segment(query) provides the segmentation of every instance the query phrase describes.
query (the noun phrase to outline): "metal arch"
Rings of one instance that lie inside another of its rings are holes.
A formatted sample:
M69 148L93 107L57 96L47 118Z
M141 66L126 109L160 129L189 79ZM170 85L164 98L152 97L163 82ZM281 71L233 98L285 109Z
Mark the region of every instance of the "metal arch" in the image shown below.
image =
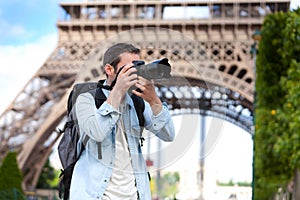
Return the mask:
M240 95L235 92L225 88L211 84L198 80L198 84L193 80L187 80L192 85L182 85L178 84L174 85L171 83L179 83L178 78L183 79L179 77L173 77L169 82L171 84L157 87L157 92L161 100L167 102L172 115L187 114L194 114L198 113L222 119L232 123L238 126L246 131L251 134L253 134L253 115L252 106L250 102L246 103L244 99Z
M248 99L236 89L232 91L232 86L229 86L222 82L222 74L216 70L210 69L210 73L216 74L221 81L219 79L217 82L213 79L203 80L202 74L196 71L192 63L184 63L180 62L180 65L176 65L176 61L173 67L175 76L174 77L169 80L160 80L157 84L159 84L157 92L160 93L160 98L164 101L171 105L170 110L187 109L197 109L204 110L206 114L215 117L228 121L240 127L251 134L253 133L253 111L251 99ZM97 80L100 77L104 75L99 70L101 65L103 52L103 47L107 47L113 44L115 41L107 41L95 48L93 56L87 61L77 77L77 81ZM190 89L196 87L201 90L199 93L201 97L196 98L197 94L192 94L190 98L185 98L185 94L179 90L177 91L181 94L177 97L169 88L173 88L188 87ZM142 54L142 58L146 61L148 55ZM211 97L208 98L204 98L203 93L205 93ZM152 48L153 51L162 50L162 48L157 48L159 49ZM98 71L98 78L92 72ZM144 48L140 50L144 52L150 49ZM166 93L172 94L172 97L168 97ZM180 71L184 67L186 72ZM180 77L175 75L184 74ZM97 67L90 67L95 66Z
M201 110L187 109L183 109L181 110L171 111L171 116L175 116L189 114L199 114L205 116L209 116L224 120L241 128L247 132L252 135L254 133L253 128L250 128L250 131L248 127L241 125L242 124L237 122L239 121L233 120L232 119L232 118L227 117L223 115L219 115L219 114L214 112L210 112L210 110ZM249 124L249 128L251 125L254 126L251 124ZM250 120L248 121L251 123L250 121Z
M218 48L226 46L227 50L231 48L227 46L234 46L234 42L224 42L224 44L216 42L212 43L197 42L186 39L186 41L178 41L177 39L181 33L174 32L170 30L159 29L155 29L156 33L169 36L161 38L168 38L168 45L165 40L157 41L135 41L133 37L132 42L141 49L141 59L148 61L165 56L171 58L173 78L158 84L166 84L170 87L188 86L192 87L196 86L203 89L207 93L219 93L219 95L227 98L200 98L191 100L183 98L168 98L161 96L162 100L166 101L172 105L170 109L174 110L179 108L184 109L189 108L205 110L207 114L216 117L226 120L242 128L251 134L253 133L252 111L254 81L247 82L245 78L241 78L241 71L244 70L244 76L253 80L252 67L247 66L248 63L245 55L243 55L243 62L232 62L232 65L227 67L227 69L219 69L223 61L218 62L208 58L201 60L197 60L195 55L187 55L188 48L192 52L201 47L205 54L213 54L212 52ZM145 33L148 29L143 28L119 33L120 34L100 43L96 46L88 60L84 64L76 79L77 82L96 80L104 76L101 70L103 51L116 42L127 42L121 39L128 38L141 32ZM241 56L247 46L245 41L241 47L237 47L231 52L236 52L236 57ZM235 71L239 71L239 73L232 73L232 67L236 67Z
M172 30L145 28L140 28L122 32L98 44L91 53L89 59L84 62L83 65L75 81L79 82L97 79L99 76L104 77L102 70L102 57L105 49L113 44L117 42L126 42L131 41L133 44L141 49L141 58L147 62L165 57L169 58L173 68L173 75L179 74L182 76L192 78L198 80L204 80L224 87L237 92L250 102L254 101L253 97L254 91L254 79L253 62L247 52L250 52L251 41L245 41L241 42L233 41L220 41L216 42L208 41L205 42L195 41L186 37L181 33ZM156 31L156 37L147 39L145 32L152 32ZM143 39L133 37L136 35L144 35Z

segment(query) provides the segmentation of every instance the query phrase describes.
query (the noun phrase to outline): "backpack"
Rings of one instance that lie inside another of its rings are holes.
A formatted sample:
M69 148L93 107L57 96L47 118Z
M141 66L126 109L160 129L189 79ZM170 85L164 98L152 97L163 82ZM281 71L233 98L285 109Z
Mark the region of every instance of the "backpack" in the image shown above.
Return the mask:
M80 94L88 92L94 97L95 101L95 105L97 109L106 101L106 97L100 87L105 80L101 80L98 82L91 82L81 83L75 84L72 90L69 95L67 105L67 121L64 126L63 130L58 129L60 134L64 133L58 146L58 151L60 160L63 168L61 171L59 178L60 178L59 185L59 197L65 200L69 198L70 187L73 170L76 163L84 150L87 143L90 138L86 135L81 144L78 143L80 135L76 117L75 106L74 106L77 98ZM143 140L142 133L145 121L143 114L145 107L144 101L142 98L135 95L131 95L139 122L141 129L140 136L141 142L141 146L143 146ZM102 159L101 150L101 143L99 142L97 143L98 151L98 159ZM81 149L78 154L77 149ZM79 148L76 146L80 145Z

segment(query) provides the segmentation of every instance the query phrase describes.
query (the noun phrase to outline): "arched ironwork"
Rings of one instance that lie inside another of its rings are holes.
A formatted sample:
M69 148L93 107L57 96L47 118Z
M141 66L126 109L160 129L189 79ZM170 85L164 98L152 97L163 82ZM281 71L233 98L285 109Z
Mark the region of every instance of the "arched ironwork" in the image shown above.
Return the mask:
M189 79L188 81L191 85L179 85L181 84L158 86L157 89L157 93L161 99L161 100L166 102L170 105L171 113L174 115L182 114L197 113L210 116L219 118L225 120L234 124L238 126L251 134L253 133L253 115L252 106L251 102L246 101L241 95L227 88L220 86L215 85L199 80L193 80ZM182 79L180 78L173 77L170 82L175 83L179 83L181 82L175 79Z

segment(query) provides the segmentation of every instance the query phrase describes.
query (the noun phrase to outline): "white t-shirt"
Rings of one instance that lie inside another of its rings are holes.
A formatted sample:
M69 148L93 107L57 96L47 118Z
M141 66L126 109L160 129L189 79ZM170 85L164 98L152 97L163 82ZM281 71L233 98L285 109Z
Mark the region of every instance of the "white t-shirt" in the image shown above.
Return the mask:
M126 109L124 105L121 105L119 108L120 113L122 113L117 123L116 138L116 147L114 168L112 174L105 192L104 193L102 200L114 200L118 199L127 200L138 200L138 195L136 185L135 177L133 171L130 152L129 152L127 139L126 136L126 132L124 127L124 123L122 115L123 114L123 110Z

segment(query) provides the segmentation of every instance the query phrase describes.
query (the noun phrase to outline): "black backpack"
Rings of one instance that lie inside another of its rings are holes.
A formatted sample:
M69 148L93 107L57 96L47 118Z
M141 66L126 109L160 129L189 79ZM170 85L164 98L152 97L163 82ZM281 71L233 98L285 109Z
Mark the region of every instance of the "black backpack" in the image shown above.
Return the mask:
M68 98L67 109L67 121L64 126L63 130L59 130L60 134L64 133L58 146L58 150L59 156L63 169L60 174L59 191L59 197L65 200L69 198L70 187L73 170L76 163L84 150L84 148L90 138L86 135L83 140L82 144L78 144L79 136L79 128L77 122L75 110L75 103L78 96L83 93L89 92L94 97L95 101L95 105L97 109L106 101L106 97L100 87L104 81L102 80L98 82L93 82L79 83L74 86ZM135 95L131 95L137 115L141 129L140 137L141 141L141 147L143 144L143 140L142 133L145 121L143 114L145 107L144 101L142 98ZM97 143L98 149L98 159L102 159L101 150L101 143L99 142ZM80 152L77 152L77 145L81 145L79 146Z

